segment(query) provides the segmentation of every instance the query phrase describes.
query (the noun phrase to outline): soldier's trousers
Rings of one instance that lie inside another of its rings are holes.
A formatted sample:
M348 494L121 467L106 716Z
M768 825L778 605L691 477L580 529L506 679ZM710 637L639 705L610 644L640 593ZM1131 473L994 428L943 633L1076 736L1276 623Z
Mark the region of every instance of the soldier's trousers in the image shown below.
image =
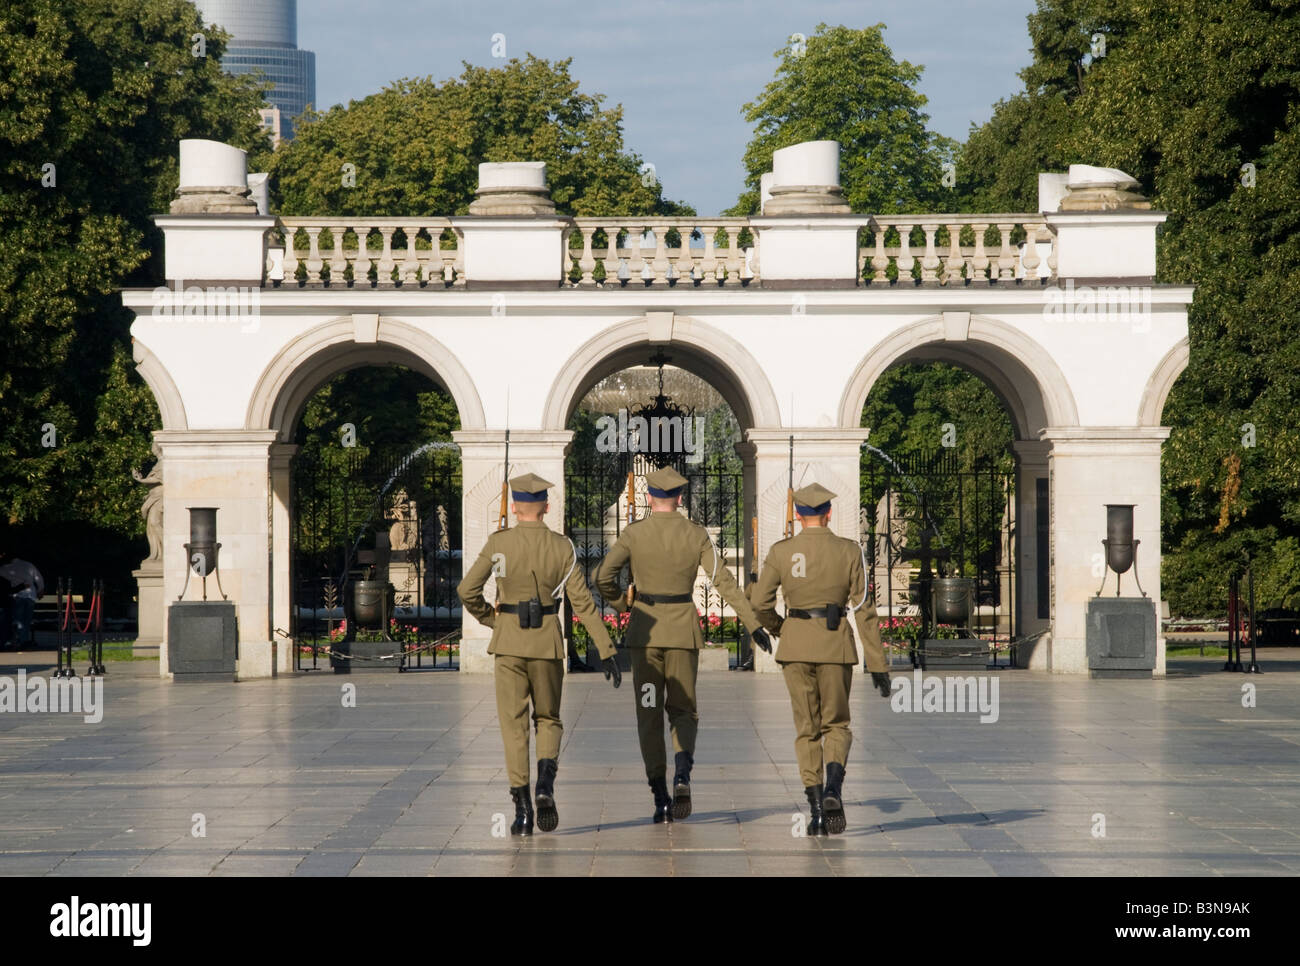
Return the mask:
M537 757L557 759L563 730L560 717L560 710L564 672L563 661L558 659L534 659L496 654L494 674L498 716L511 788L528 786L530 773L529 742L529 708L531 700L533 725L537 735Z
M854 665L791 662L781 665L790 696L796 732L795 749L804 787L824 784L823 761L846 764L852 741L852 734L850 729L849 696Z
M695 648L628 648L631 662L640 747L648 778L653 779L665 776L667 763L663 729L663 716L667 711L673 739L674 751L694 753L698 726L698 714L696 708L696 685L699 655Z

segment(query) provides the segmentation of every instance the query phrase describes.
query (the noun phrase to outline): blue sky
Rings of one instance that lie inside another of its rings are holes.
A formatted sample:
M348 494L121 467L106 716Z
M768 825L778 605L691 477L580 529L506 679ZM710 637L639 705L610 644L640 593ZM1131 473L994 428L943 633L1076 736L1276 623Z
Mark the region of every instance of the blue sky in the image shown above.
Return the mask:
M811 36L820 22L857 27L886 23L885 39L896 57L925 67L920 86L935 131L964 141L970 124L987 121L994 103L1021 88L1016 73L1030 61L1026 16L1035 8L1033 0L898 3L771 0L640 0L570 4L544 0L382 0L369 5L350 0L300 0L298 42L317 55L317 97L322 108L364 97L400 77L432 75L437 81L461 73L461 61L492 66L492 34L503 33L509 58L529 53L551 60L573 57L571 71L585 92L606 94L608 104L623 104L625 144L655 166L667 197L692 204L702 214L716 214L734 203L744 177L741 160L752 131L740 111L771 80L778 62L773 55L796 32Z

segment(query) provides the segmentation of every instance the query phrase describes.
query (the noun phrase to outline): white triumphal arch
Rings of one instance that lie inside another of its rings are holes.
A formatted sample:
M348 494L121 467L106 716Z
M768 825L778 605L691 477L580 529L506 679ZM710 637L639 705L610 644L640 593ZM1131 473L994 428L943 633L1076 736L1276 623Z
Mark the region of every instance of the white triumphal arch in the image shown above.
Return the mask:
M776 152L759 217L559 216L548 198L544 165L525 163L483 165L471 214L454 217L295 217L260 214L249 192L243 152L213 141L181 143L181 185L171 213L155 218L165 235L166 288L124 290L139 371L158 401L164 503L163 564L148 594L141 590L142 621L162 626L162 609L183 591L189 506L219 508L220 576L238 614L240 679L290 670L289 485L294 429L309 397L331 375L356 366L397 363L425 374L451 394L460 414L464 560L472 560L496 523L507 421L512 468L563 482L569 418L585 392L603 377L670 346L674 362L709 381L730 405L743 431L746 516L757 515L757 556L782 535L789 437L796 436L796 475L817 479L841 495L835 529L856 540L860 448L870 432L859 424L867 393L888 366L941 359L979 374L1005 404L1017 434L1016 518L1033 520L1044 495L1050 507L1049 567L1038 567L1039 543L1020 541L1019 635L1047 631L1020 652L1022 663L1059 672L1087 672L1084 607L1099 585L1094 569L1109 503L1135 504L1140 584L1160 600L1160 464L1163 402L1187 360L1188 287L1154 283L1156 232L1162 221L1123 172L1080 165L1040 177L1040 211L1028 213L873 215L850 214L838 183L838 144L816 141ZM487 629L465 617L461 670L487 670ZM550 525L561 529L565 489L552 491Z

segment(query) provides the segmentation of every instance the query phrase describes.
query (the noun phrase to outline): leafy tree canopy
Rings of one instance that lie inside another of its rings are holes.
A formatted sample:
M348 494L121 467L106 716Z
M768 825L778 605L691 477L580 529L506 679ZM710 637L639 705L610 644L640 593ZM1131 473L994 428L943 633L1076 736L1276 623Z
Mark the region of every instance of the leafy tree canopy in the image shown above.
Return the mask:
M1221 608L1227 573L1250 555L1263 601L1293 600L1300 591L1295 565L1300 525L1300 433L1294 417L1300 393L1300 234L1300 4L1257 0L1229 3L1213 0L1042 0L1029 22L1035 60L1022 74L1026 90L999 104L988 124L972 131L957 171L967 206L990 210L1037 210L1036 174L1080 162L1120 168L1137 178L1157 209L1171 213L1160 237L1158 272L1164 282L1194 284L1198 290L1189 314L1191 362L1171 393L1162 419L1173 431L1164 451L1165 595L1176 612Z
M928 130L924 96L915 89L923 68L895 59L883 38L884 24L859 29L822 24L805 42L789 45L773 55L781 59L774 78L744 110L745 119L756 126L745 154L746 188L731 213L746 215L759 213L761 174L771 169L773 151L802 142L829 139L841 143L841 180L848 203L856 213L937 210L932 206L950 194L942 185L943 165L953 157L957 143Z
M546 161L550 194L560 212L571 215L691 213L663 197L661 187L637 154L626 149L622 137L622 107L603 108L604 96L583 93L569 72L570 59L552 62L529 56L492 69L465 64L461 76L436 83L431 77L398 80L376 94L324 112L310 112L297 124L295 141L276 154L273 170L283 212L295 214L390 215L397 216L465 214L475 195L480 162ZM355 186L344 175L344 165L355 165Z
M248 148L267 148L256 114L262 96L251 83L226 76L218 67L226 36L206 31L193 4L179 0L8 0L0 9L0 338L5 362L0 375L0 491L9 524L88 519L124 534L140 534L140 491L128 472L149 458L149 433L157 424L157 410L147 389L132 373L126 313L115 290L156 282L159 264L148 259L161 241L149 215L166 209L177 183L177 142L183 138L214 138ZM204 56L195 56L197 33L206 34Z

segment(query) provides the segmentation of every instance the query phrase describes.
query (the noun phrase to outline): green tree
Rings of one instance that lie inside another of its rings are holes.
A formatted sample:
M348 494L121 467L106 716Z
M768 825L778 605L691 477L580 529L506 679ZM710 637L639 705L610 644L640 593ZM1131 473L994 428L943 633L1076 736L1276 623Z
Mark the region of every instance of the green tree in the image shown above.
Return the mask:
M848 203L856 213L948 210L950 192L943 186L944 164L954 156L956 143L927 129L926 98L915 89L923 68L895 59L883 36L884 24L858 29L822 24L804 43L786 46L773 55L781 59L774 80L743 110L745 118L756 127L745 153L746 187L731 213L741 215L758 214L761 174L771 169L773 151L805 141L832 139L841 143L841 180Z
M132 371L128 331L131 315L122 308L117 289L158 283L160 263L149 258L161 245L149 214L165 210L177 183L177 142L183 138L213 138L248 148L267 147L255 114L262 97L254 85L221 74L217 59L224 50L224 34L206 35L206 56L194 57L194 33L207 33L193 4L179 0L9 0L0 11L0 339L5 363L0 371L0 489L10 526L87 520L126 539L144 532L139 513L141 493L128 472L149 459L150 431L158 426L157 410L147 389ZM83 558L94 550L80 545L74 551Z
M530 56L492 69L466 64L462 75L437 83L430 77L397 80L376 94L324 112L310 112L297 124L295 141L277 153L271 171L282 212L296 214L385 215L464 214L475 195L480 162L546 161L550 194L560 212L569 215L690 213L663 198L660 184L644 168L640 157L622 145L622 107L603 108L604 95L583 94L569 73L570 60L551 62ZM355 186L345 185L344 164L355 165Z
M1300 320L1300 5L1263 0L1112 3L1042 0L1030 23L1035 63L1022 74L1027 90L998 106L990 123L970 135L959 171L959 187L995 210L1037 208L1032 188L1035 173L1079 162L1118 167L1138 178L1156 208L1170 213L1159 243L1158 275L1163 282L1194 284L1198 292L1189 313L1191 361L1167 401L1163 419L1172 429L1163 460L1164 593L1175 612L1221 611L1228 571L1251 556L1261 600L1294 602L1300 591L1300 455L1300 433L1294 417L1300 398L1300 347L1293 336ZM1097 32L1105 38L1104 57L1081 54Z

